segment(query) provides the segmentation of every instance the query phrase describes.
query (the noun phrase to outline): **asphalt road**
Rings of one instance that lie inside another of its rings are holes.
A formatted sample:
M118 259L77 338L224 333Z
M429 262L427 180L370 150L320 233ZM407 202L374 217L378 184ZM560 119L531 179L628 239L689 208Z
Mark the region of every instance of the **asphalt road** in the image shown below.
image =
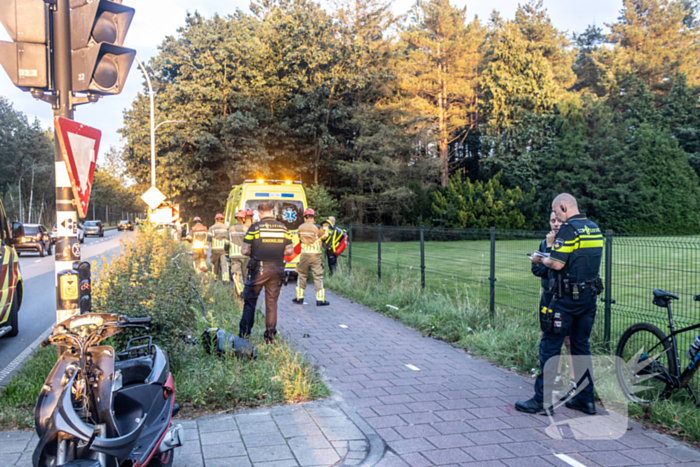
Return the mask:
M0 337L0 385L6 384L25 358L35 349L37 344L47 336L56 319L55 300L54 255L40 258L38 254L23 253L20 262L21 273L24 281L24 299L19 314L19 334L15 337ZM81 249L81 259L86 260L99 260L99 256L106 253L107 257L119 250L119 241L127 235L133 235L133 231L125 233L113 230L105 232L105 237L86 237Z

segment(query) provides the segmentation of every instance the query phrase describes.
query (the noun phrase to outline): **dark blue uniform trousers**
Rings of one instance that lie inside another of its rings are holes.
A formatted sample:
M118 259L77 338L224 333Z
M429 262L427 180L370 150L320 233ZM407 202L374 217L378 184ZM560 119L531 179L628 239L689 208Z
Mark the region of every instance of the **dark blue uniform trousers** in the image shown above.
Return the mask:
M535 400L539 402L545 402L545 389L549 393L546 398L545 407L552 403L551 392L557 372L562 345L566 336L570 335L571 352L573 356L584 356L579 358L574 357L574 372L578 383L581 383L581 378L585 375L586 371L590 371L590 378L585 386L576 397L582 403L594 402L592 366L591 362L589 341L596 314L596 302L597 296L589 288L581 292L579 301L574 301L571 296L566 296L558 300L554 311L561 312L565 331L559 334L549 333L544 333L540 343L539 355L541 371L536 380L535 387ZM556 370L544 374L545 365L550 358L556 358L548 368Z

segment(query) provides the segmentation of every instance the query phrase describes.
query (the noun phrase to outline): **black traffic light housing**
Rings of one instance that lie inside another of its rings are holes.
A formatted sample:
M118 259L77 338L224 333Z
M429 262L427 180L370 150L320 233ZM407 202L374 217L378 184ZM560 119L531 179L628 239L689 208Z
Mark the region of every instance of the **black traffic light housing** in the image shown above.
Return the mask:
M119 94L122 90L137 51L122 46L135 11L134 9L109 0L99 0L88 3L88 0L71 0L72 85L73 92L85 92L93 94Z
M0 21L3 25L14 42L0 41L0 62L14 84L25 90L33 88L40 89L50 89L50 73L48 45L48 4L43 0L0 0Z
M81 314L91 312L91 268L90 263L86 261L81 261L77 268L77 272L79 284L79 305Z

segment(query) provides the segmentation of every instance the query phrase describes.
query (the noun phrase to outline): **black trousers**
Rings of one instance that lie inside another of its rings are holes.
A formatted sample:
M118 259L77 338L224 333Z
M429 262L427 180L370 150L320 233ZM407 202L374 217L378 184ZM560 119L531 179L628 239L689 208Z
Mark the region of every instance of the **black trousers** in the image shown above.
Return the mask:
M256 304L263 287L265 288L265 301L266 309L265 313L266 331L266 336L276 334L277 314L277 304L281 289L284 273L284 266L267 266L263 265L249 270L242 297L244 301L244 305L243 312L239 327L239 336L247 338L250 334L254 324Z
M326 249L327 261L328 259L329 275L330 275L335 272L335 271L337 267L337 256L331 251Z
M555 358L555 365L549 368L558 368L561 350L565 337L569 334L572 357L574 355L574 372L579 384L583 378L587 383L575 397L582 403L594 402L593 379L593 372L589 342L590 336L594 323L597 309L596 304L597 295L588 288L580 294L580 299L576 302L569 295L559 299L554 310L562 313L564 332L557 334L544 332L540 343L539 356L541 371L535 382L535 400L545 403L548 407L552 402L551 394L557 372L549 372L546 376L544 372L546 363L551 358ZM589 372L590 379L586 378L586 372Z

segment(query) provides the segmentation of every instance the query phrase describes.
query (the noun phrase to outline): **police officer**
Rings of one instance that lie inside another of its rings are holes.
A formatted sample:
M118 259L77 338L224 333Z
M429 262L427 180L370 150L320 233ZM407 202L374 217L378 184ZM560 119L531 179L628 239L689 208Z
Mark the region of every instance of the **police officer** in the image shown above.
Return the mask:
M212 271L217 280L220 280L222 276L221 271L224 266L222 259L225 259L225 246L228 240L228 229L224 222L224 217L221 213L217 213L215 217L215 223L209 229L209 235L212 247L210 259L212 264ZM226 273L226 280L228 280L228 273Z
M265 342L270 343L275 341L277 318L277 304L284 275L285 257L293 254L292 236L283 223L276 220L272 217L272 207L269 202L263 201L258 205L259 221L252 224L245 236L243 241L242 254L250 257L248 268L248 274L243 294L244 304L243 314L240 323L239 336L248 338L254 323L255 311L258 297L263 287L265 288L266 321Z
M543 334L539 351L541 371L536 381L534 397L526 401L518 401L515 405L516 410L529 413L552 414L552 391L557 371L545 371L545 365L550 358L556 358L556 364L547 368L558 368L558 362L563 342L568 330L574 362L574 372L579 381L579 388L576 395L565 403L566 407L592 415L596 413L593 390L592 368L590 360L589 338L595 320L597 295L602 292L602 282L598 274L602 258L603 236L598 226L580 213L575 198L569 194L559 194L553 202L552 207L562 225L555 238L548 237L546 244L552 248L550 258L532 255L532 263L541 264L556 272L556 279L550 289L554 296L544 313L540 312Z
M209 246L207 239L208 237L208 230L202 223L201 218L196 217L192 220L194 224L188 237L188 239L192 244L194 268L198 271L206 271L207 267L206 262L208 246Z
M292 301L297 304L303 304L309 271L313 272L316 303L317 306L327 306L330 304L325 299L325 291L323 287L323 275L322 242L328 234L326 230L315 224L315 213L313 209L309 208L304 211L304 218L305 222L298 228L298 235L300 240L301 246L300 260L296 268L298 275L296 291L296 298Z
M241 296L244 289L244 284L247 268L249 258L241 253L244 238L249 226L245 226L246 218L246 210L240 210L235 213L235 217L237 222L228 229L229 239L229 251L231 278L237 295Z
M329 275L332 275L335 271L337 267L337 255L335 250L345 234L342 229L335 226L336 219L332 216L322 223L323 228L327 231L327 235L324 241L329 269Z

